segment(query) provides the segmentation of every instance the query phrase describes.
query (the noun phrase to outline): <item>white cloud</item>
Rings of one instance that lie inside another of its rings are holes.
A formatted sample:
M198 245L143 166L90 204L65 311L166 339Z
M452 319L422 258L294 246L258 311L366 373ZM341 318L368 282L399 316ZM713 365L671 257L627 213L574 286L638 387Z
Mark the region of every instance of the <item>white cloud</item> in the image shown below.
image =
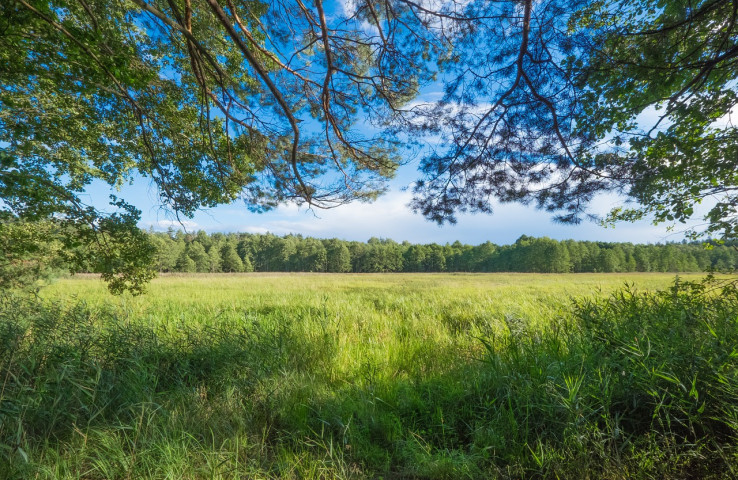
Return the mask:
M336 237L348 240L365 241L372 237L392 238L397 241L407 240L414 243L444 243L458 240L464 243L477 244L489 241L499 244L513 243L520 235L547 236L560 240L567 239L651 243L680 240L683 235L669 232L665 226L653 226L648 221L618 224L614 229L606 229L592 222L585 222L576 226L555 224L548 213L518 204L496 204L493 215L460 215L456 225L438 226L413 213L407 205L412 198L409 192L392 191L371 204L352 203L332 210L322 211L311 211L293 206L283 207L266 214L256 214L230 207L210 211L210 223L204 228L209 231L225 231L259 233L269 232L280 235L293 233L322 238ZM602 214L622 203L620 197L603 195L595 200L592 206L594 212Z
M339 3L344 16L349 17L355 14L358 6L357 0L339 0L338 4Z
M249 225L243 225L242 227L237 229L237 231L245 233L262 234L270 233L270 230L268 228L264 227ZM276 232L271 232L274 233Z
M730 110L727 114L721 117L712 124L713 127L718 128L723 128L734 127L738 125L738 111Z
M158 231L164 231L170 228L187 230L187 231L199 229L200 225L194 221L184 220L180 221L176 220L159 220L155 221L144 222L145 228L152 228Z

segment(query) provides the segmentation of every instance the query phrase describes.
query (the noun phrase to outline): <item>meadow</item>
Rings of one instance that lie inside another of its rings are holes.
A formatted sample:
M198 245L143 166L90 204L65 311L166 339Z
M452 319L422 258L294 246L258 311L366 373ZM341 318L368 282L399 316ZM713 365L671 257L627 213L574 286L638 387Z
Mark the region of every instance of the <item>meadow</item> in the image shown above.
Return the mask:
M82 276L61 280L41 290L40 298L7 294L0 298L0 478L94 479L399 478L724 478L738 475L738 294L731 283L701 284L695 275L634 274L184 274L156 278L146 295L112 297L97 276Z

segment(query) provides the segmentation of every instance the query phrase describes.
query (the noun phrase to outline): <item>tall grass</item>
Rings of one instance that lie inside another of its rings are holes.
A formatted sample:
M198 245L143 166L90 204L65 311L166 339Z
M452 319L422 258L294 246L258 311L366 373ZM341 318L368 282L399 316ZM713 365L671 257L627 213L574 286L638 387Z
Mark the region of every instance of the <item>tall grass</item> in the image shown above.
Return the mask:
M731 284L678 282L655 293L629 286L572 302L563 292L572 276L519 276L516 281L492 276L410 276L398 284L379 276L370 278L305 276L262 277L266 287L234 282L230 287L210 290L195 277L179 278L196 285L167 296L168 280L159 284L149 300L124 299L117 305L89 294L63 301L64 283L45 299L5 295L0 303L0 478L439 478L723 478L738 475L738 294Z

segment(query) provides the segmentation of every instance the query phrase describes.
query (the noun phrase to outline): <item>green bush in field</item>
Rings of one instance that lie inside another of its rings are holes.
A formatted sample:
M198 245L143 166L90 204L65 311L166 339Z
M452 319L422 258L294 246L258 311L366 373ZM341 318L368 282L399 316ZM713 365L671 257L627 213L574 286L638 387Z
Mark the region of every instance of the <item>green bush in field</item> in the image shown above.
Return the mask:
M349 322L330 306L289 305L244 309L238 318L213 313L212 322L156 323L109 308L6 295L0 301L0 478L641 478L730 477L738 474L738 299L735 284L677 282L668 290L642 294L627 286L609 296L578 300L551 323L538 323L511 313L491 321L458 298L459 310L448 308L436 317L400 297L373 300L383 324ZM383 361L371 356L356 332L369 330L388 350ZM418 324L409 320L424 311Z

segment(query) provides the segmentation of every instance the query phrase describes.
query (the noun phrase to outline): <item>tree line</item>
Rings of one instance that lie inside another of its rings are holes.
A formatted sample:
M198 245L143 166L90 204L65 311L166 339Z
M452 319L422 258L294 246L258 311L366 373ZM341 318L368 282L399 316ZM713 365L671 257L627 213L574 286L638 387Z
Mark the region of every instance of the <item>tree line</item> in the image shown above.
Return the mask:
M365 242L313 238L296 235L279 236L272 234L184 232L171 230L165 233L149 232L156 247L156 268L162 272L290 272L378 273L401 272L523 272L546 273L591 272L688 272L712 269L724 271L738 268L738 242L705 248L701 243L638 244L566 240L559 241L545 237L536 238L523 235L512 245L498 245L488 242L473 246L456 242L446 245L401 243L388 239L372 238Z

